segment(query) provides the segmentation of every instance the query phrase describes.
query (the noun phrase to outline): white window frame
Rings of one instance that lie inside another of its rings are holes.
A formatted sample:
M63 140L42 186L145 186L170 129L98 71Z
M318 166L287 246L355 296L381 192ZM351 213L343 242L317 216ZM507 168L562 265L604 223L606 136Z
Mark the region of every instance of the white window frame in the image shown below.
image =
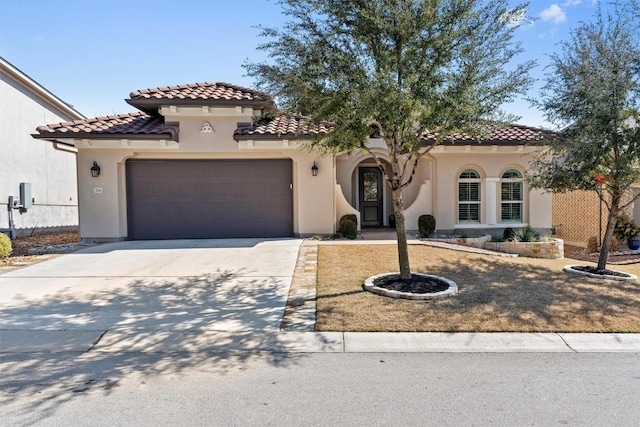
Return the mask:
M524 223L524 178L522 172L514 168L510 168L505 170L501 176L500 187L500 219L501 223ZM513 218L505 219L504 216L505 208L508 206L511 211L516 205L519 205L519 210L520 214L519 218ZM520 199L518 200L511 199L513 196L513 192L514 184L519 184L519 191ZM505 200L505 189L504 184L508 184L509 189L507 189L506 193L511 194L511 198Z
M482 219L482 181L480 173L476 170L472 168L466 168L458 175L457 186L457 224L480 224ZM477 192L478 196L477 200L460 200L460 184L466 184L464 183L473 184L477 184ZM461 211L460 207L463 205L467 206L472 205L477 205L478 219L466 219L464 220L460 219ZM463 177L463 175L474 175L474 177Z

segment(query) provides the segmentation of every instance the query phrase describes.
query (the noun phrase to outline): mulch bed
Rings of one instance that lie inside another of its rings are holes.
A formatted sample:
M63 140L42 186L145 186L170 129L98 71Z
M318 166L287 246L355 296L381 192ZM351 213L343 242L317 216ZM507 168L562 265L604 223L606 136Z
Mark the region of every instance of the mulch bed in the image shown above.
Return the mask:
M377 278L373 281L375 286L389 290L418 294L426 294L439 292L447 290L449 288L449 284L441 280L429 277L425 277L420 275L412 275L412 280L404 280L400 278L400 275L390 275Z
M42 234L25 237L20 237L12 240L12 253L8 258L0 259L0 266L7 266L23 262L29 262L36 258L31 251L36 248L43 248L79 242L79 237L78 233L57 233L55 234ZM55 253L61 253L51 248L51 250L44 250L38 251L38 254ZM77 249L75 248L69 251Z

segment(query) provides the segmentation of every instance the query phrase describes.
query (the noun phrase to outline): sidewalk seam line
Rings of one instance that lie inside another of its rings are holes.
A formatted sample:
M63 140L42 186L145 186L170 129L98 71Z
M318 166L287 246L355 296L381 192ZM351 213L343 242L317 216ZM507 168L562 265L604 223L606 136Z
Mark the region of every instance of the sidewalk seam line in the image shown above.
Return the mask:
M571 347L568 343L560 333L555 333L564 343L566 347L572 351L572 352L577 353L578 353L578 351Z
M87 353L94 349L99 343L106 333L108 333L109 330L104 330L97 340L95 340L89 348L82 353Z

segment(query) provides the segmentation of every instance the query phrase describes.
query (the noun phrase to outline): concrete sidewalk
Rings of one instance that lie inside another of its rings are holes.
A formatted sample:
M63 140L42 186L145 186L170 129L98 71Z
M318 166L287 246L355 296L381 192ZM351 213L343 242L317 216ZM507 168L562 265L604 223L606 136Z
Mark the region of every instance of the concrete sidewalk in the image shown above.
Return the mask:
M413 353L417 352L434 353L488 352L493 353L524 352L563 352L567 353L612 352L640 352L640 334L521 333L392 333L346 332L207 331L147 331L133 332L125 330L93 331L0 330L0 353L49 353L72 352L131 353L216 352L242 351L257 352L306 353Z

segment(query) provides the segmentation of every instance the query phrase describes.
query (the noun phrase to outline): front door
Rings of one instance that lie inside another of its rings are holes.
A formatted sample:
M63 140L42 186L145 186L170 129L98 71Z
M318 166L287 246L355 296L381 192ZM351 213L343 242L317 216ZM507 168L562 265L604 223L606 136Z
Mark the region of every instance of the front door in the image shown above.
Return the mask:
M360 186L359 190L361 221L362 219L362 227L381 227L383 224L383 185L382 174L379 168L375 167L361 167L359 170L359 178Z

